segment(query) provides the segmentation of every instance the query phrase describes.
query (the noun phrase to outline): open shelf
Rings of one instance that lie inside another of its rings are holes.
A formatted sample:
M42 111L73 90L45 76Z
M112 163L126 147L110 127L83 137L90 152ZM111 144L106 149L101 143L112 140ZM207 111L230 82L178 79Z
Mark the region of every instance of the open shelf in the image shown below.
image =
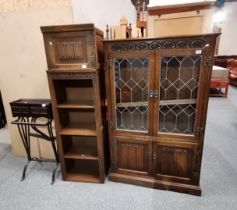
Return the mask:
M72 123L70 124L69 124L60 131L60 135L71 135L88 136L97 136L96 129L95 127L91 127L91 125L90 124L86 125L88 124L78 124Z
M54 84L57 103L57 107L60 108L85 108L94 109L94 100L93 83L91 79L86 79L84 80L54 80Z
M88 182L99 183L101 182L99 177L97 176L92 175L88 174L75 174L71 173L66 175L65 180L69 181L73 181L78 182L78 181L83 182Z
M70 100L66 101L62 103L57 105L58 108L67 109L95 109L95 107L92 103L91 105L91 101L74 100L73 100Z
M97 135L96 131L96 127L95 114L93 110L93 112L85 110L81 111L82 110L72 109L61 109L58 111L59 115L59 121L61 125L62 128L60 132L60 135L74 135L91 136L95 136Z
M65 135L61 136L62 144L63 146L64 158L78 159L97 160L98 160L97 142L97 138L96 137L76 136L63 136Z
M99 183L100 181L99 172L99 168L98 161L85 160L71 159L65 159L66 173L67 174L65 178L66 180L73 181L93 182L95 182Z

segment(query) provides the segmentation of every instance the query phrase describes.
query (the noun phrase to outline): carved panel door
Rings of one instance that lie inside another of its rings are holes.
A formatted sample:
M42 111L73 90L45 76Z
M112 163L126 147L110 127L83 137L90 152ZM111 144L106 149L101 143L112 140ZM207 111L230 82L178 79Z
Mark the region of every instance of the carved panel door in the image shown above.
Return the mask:
M195 180L196 172L196 144L192 145L178 144L172 144L153 142L153 164L154 174L157 179L175 182L179 182L189 184L194 184Z
M135 173L139 175L148 175L151 173L152 167L152 163L151 159L152 153L152 144L150 140L144 140L140 139L138 140L134 140L129 138L125 138L119 137L121 138L115 138L115 139L112 143L112 148L114 156L112 158L111 163L112 161L113 170L118 170L119 172L130 173Z
M79 31L81 32L53 33L49 33L45 34L45 47L46 53L48 60L48 65L49 69L83 69L81 68L89 69L93 68L96 63L95 43L94 32L92 31Z

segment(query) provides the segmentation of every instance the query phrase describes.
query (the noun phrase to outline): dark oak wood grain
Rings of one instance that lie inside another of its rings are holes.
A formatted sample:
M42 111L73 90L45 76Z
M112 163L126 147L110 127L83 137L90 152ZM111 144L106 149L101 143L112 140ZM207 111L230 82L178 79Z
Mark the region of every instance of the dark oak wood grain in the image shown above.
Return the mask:
M57 142L59 151L62 175L64 180L72 181L95 182L99 182L103 183L107 173L108 167L108 148L104 145L108 144L107 140L105 114L106 110L105 103L105 94L99 89L103 86L104 80L102 80L103 70L101 68L103 65L103 33L99 30L95 28L93 24L81 24L79 25L45 26L40 28L43 34L48 68L47 74L51 97L56 130Z
M209 85L216 39L219 34L204 34L200 35L144 39L104 40L106 79L108 111L107 115L110 124L109 131L111 161L110 180L157 188L185 192L195 195L201 195L201 190L199 185L202 154L208 102Z

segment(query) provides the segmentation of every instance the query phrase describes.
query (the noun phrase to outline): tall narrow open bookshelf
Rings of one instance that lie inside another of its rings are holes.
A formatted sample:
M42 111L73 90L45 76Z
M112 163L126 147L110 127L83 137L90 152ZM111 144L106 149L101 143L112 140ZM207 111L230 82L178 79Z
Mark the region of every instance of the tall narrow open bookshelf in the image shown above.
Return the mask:
M57 143L59 151L62 174L64 180L74 181L97 182L103 182L106 175L107 161L105 158L107 150L106 141L105 97L103 92L100 88L104 83L99 79L103 77L102 65L103 59L103 46L101 41L103 37L103 33L99 30L95 28L93 24L80 24L82 25L51 26L41 27L44 38L48 69L47 73L55 121Z

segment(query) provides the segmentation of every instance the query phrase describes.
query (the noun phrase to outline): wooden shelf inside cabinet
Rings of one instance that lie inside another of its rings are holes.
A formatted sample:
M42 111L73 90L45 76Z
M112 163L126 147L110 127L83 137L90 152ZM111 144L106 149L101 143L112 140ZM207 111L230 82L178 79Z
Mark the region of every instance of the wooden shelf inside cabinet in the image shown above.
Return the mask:
M87 160L93 160L97 161L99 160L98 155L97 141L97 137L85 136L68 136L62 135L61 138L62 146L63 150L64 158L74 159Z
M183 105L192 104L196 104L197 102L197 100L195 99L181 99L177 100L162 100L160 101L160 105Z
M69 152L65 154L64 153L64 158L76 159L85 160L94 160L98 161L99 160L98 156L92 155L79 154L75 152Z
M100 183L101 182L99 177L94 175L87 174L83 174L72 173L68 174L67 174L65 178L65 180L69 181L73 181L77 182L79 181L83 182L87 182Z
M88 155L80 154L70 152L65 154L64 153L64 158L76 159L83 160L94 160L98 161L100 159L96 156L92 155Z
M65 128L61 130L60 135L74 135L89 136L96 136L97 134L96 135L96 131L95 129L79 128Z
M68 126L61 129L60 135L71 135L88 136L97 136L96 128L95 128L90 125L84 124L85 125L80 124L72 123L68 125Z
M175 100L162 100L160 101L160 105L175 105L192 104L196 104L197 102L197 100L195 99L179 99ZM144 106L148 106L148 102L145 102L140 101L136 102L130 102L118 103L117 102L116 107L120 108L118 107L131 107Z
M148 102L145 102L140 101L136 102L129 102L119 103L115 105L118 107L128 107L143 106L148 106Z
M68 109L89 109L94 110L95 108L94 104L90 101L68 101L61 103L57 105L57 108Z
M77 159L92 160L96 160L98 161L99 159L97 153L98 155L97 148L95 147L90 147L82 144L80 145L76 145L69 148L64 154L64 158Z

